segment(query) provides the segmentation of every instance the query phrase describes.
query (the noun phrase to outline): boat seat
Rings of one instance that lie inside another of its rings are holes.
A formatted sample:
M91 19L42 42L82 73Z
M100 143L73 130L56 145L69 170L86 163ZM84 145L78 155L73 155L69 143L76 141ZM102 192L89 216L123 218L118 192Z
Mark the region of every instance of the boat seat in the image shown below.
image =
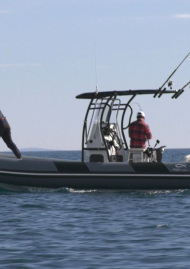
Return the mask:
M132 149L128 149L128 156L127 161L130 162L144 162L144 153L145 149L143 148L130 148Z

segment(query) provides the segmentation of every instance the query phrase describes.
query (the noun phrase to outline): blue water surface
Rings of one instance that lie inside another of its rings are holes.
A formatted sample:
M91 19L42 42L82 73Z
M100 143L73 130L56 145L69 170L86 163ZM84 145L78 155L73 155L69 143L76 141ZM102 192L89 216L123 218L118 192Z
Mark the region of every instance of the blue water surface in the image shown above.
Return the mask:
M162 191L99 191L95 190L83 191L78 191L71 189L62 189L58 191L39 190L34 188L26 192L13 192L1 190L0 195L1 212L0 217L0 268L29 268L33 269L50 268L74 268L89 269L98 268L102 269L147 268L158 269L163 268L190 268L190 190ZM79 151L54 151L50 152L35 152L23 153L28 155L75 160L80 160L81 155ZM165 150L164 161L182 161L184 156L190 153L189 149Z

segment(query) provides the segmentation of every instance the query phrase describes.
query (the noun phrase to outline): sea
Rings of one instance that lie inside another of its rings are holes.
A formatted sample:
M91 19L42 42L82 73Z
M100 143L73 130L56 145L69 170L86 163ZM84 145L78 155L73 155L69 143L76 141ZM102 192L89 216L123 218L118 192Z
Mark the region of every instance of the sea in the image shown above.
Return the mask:
M26 192L0 191L0 268L7 269L46 269L50 268L71 269L131 269L135 268L166 269L190 269L190 190L181 189L177 190L152 191L102 190L78 190L65 188L55 191L32 189ZM75 160L81 160L81 151L43 151L41 152L24 152L23 155ZM190 154L190 149L166 149L163 158L164 162L182 161L184 156Z

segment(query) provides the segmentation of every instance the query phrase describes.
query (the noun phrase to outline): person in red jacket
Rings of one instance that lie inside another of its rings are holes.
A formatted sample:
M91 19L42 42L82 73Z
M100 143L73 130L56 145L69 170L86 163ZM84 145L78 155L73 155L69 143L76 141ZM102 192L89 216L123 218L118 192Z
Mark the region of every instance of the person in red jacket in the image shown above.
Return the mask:
M146 146L145 142L153 137L152 136L149 126L145 123L145 114L143 111L139 111L137 114L137 120L131 123L129 127L129 136L131 140L130 141L130 147L133 148L145 148Z

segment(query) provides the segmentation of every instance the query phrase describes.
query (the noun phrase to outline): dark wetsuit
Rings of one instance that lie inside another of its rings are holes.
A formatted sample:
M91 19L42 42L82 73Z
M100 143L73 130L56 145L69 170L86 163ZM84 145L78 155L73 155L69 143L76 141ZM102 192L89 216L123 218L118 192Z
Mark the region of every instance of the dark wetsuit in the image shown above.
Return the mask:
M2 138L6 144L8 148L10 148L17 158L19 159L21 158L21 154L19 150L12 140L11 135L11 130L10 126L8 122L0 110L0 137L2 137Z

